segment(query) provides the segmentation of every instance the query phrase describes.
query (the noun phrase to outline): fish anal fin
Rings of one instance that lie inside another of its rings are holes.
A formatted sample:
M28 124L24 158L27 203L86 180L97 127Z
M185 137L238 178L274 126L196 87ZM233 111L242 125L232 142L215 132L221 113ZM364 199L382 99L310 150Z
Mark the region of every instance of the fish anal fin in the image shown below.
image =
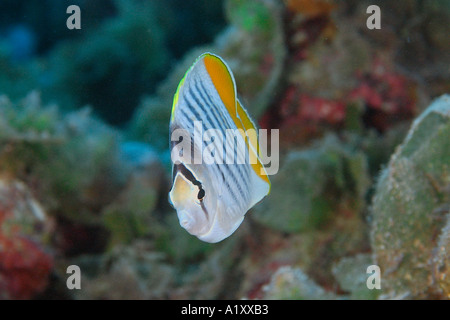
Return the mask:
M255 125L249 116L247 112L242 106L238 100L236 101L237 107L237 114L242 126L242 128L247 134L243 137L249 150L250 156L250 160L255 159L257 160L251 162L252 167L256 174L263 180L270 185L270 181L268 177L264 167L259 156L259 148L258 133L257 129Z

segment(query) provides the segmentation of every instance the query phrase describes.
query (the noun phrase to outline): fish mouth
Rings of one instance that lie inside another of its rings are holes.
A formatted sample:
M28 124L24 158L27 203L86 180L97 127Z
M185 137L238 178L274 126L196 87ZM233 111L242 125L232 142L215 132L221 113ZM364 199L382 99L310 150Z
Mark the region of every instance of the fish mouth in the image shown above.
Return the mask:
M196 220L192 214L191 214L186 210L181 210L178 212L178 216L180 224L180 225L190 233L194 235L195 235L195 230Z

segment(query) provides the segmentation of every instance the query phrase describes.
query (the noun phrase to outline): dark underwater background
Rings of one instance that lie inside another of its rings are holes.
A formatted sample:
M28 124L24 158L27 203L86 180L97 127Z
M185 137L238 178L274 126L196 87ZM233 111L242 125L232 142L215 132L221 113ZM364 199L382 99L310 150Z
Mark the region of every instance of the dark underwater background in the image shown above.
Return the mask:
M441 0L357 1L321 0L1 0L0 5L0 299L448 299L450 295L450 1ZM198 55L208 50L223 57L235 75L240 100L261 129L280 129L280 170L273 176L271 194L249 211L241 227L231 236L218 244L207 244L188 234L179 224L175 210L168 203L171 175L168 128L173 96L179 82ZM68 29L66 8L76 4L81 9L81 29ZM371 14L365 12L370 4L381 8L381 29L369 29L366 23ZM73 264L81 269L81 289L69 289L67 268ZM371 264L380 268L381 289L368 289L367 282Z

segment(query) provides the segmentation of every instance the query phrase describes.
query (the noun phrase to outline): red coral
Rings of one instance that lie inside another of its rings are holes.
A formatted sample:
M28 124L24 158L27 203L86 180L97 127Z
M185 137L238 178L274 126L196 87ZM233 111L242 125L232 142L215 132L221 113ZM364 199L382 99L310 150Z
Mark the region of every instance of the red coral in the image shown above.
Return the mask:
M385 65L379 59L375 59L371 73L362 74L358 74L357 77L360 83L357 87L350 92L348 96L348 101L362 100L366 107L365 122L368 127L374 127L380 131L384 131L389 128L392 124L400 120L411 118L416 113L415 96L415 85L403 75L389 71L390 68Z
M381 109L381 106L383 102L381 95L376 89L372 87L367 83L362 83L350 93L349 98L351 100L358 99L362 99L366 104L372 108L377 109Z
M21 233L21 225L15 221L14 212L15 200L20 201L13 197L18 195L13 193L12 197L6 198L10 201L4 201L0 203L0 299L30 299L45 289L48 283L48 277L53 267L53 258L47 253L37 244Z
M345 106L343 103L322 98L309 96L305 94L299 94L293 102L294 106L292 111L292 104L290 112L286 110L287 106L281 109L282 115L284 116L284 120L282 126L309 125L330 124L336 124L343 120L345 116Z
M299 144L316 137L327 130L334 130L342 128L347 116L347 106L352 105L357 101L363 105L361 118L354 120L361 121L368 128L375 128L382 133L400 121L412 118L416 112L416 87L413 81L401 74L394 71L394 67L378 57L374 57L371 70L354 74L357 86L348 90L336 91L333 97L324 98L319 96L323 89L315 92L305 92L299 84L290 84L281 91L270 109L269 108L260 120L261 127L268 129L275 128L280 129L280 139L286 148L292 144ZM295 66L302 64L311 52L308 48L319 38L332 39L332 33L330 13L335 7L321 0L315 1L286 1L287 8L286 17L287 21L285 32L288 54L286 64L290 66L295 70ZM303 19L295 18L299 13L303 14Z
M296 86L289 86L284 92L282 98L276 111L270 110L263 116L260 122L261 127L266 128L278 128L282 129L280 132L283 141L291 142L299 142L308 139L316 134L319 129L327 127L331 129L339 127L344 122L346 115L346 106L345 102L311 96L301 92Z
M367 128L375 128L381 132L383 132L399 121L412 118L416 112L415 84L411 80L400 74L393 72L384 64L379 59L375 59L372 70L366 73L359 73L354 76L358 79L357 87L345 93L340 94L337 99L327 99L303 93L299 86L289 85L282 93L276 108L267 111L260 121L262 128L281 128L281 138L288 143L298 143L314 137L325 129L336 129L341 128L345 121L347 114L347 106L356 101L362 101L364 108L361 119Z
M29 299L46 288L48 280L48 276L53 266L53 261L50 255L42 251L38 245L27 238L17 235L10 237L0 233L0 298L13 299Z
M338 124L345 119L345 104L341 102L317 97L312 97L301 93L299 101L299 105L298 116L300 121L305 122L310 122L310 121L318 123L322 122L329 124Z

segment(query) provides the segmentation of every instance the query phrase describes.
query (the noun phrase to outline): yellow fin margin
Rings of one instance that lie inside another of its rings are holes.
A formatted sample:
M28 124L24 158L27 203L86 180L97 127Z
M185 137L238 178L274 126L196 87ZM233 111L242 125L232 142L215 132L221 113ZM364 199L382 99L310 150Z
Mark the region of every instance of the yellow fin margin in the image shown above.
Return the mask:
M244 132L249 129L253 129L256 131L255 125L239 102L236 97L236 87L234 79L230 70L223 60L219 57L209 53L205 53L200 57L204 57L204 61L205 67L220 97L237 128L243 130ZM257 163L252 163L252 168L259 177L270 185L270 181L263 165L262 164L258 155L259 146L256 140L256 146L248 145L253 143L243 134L243 138L246 142L247 148L257 159Z

